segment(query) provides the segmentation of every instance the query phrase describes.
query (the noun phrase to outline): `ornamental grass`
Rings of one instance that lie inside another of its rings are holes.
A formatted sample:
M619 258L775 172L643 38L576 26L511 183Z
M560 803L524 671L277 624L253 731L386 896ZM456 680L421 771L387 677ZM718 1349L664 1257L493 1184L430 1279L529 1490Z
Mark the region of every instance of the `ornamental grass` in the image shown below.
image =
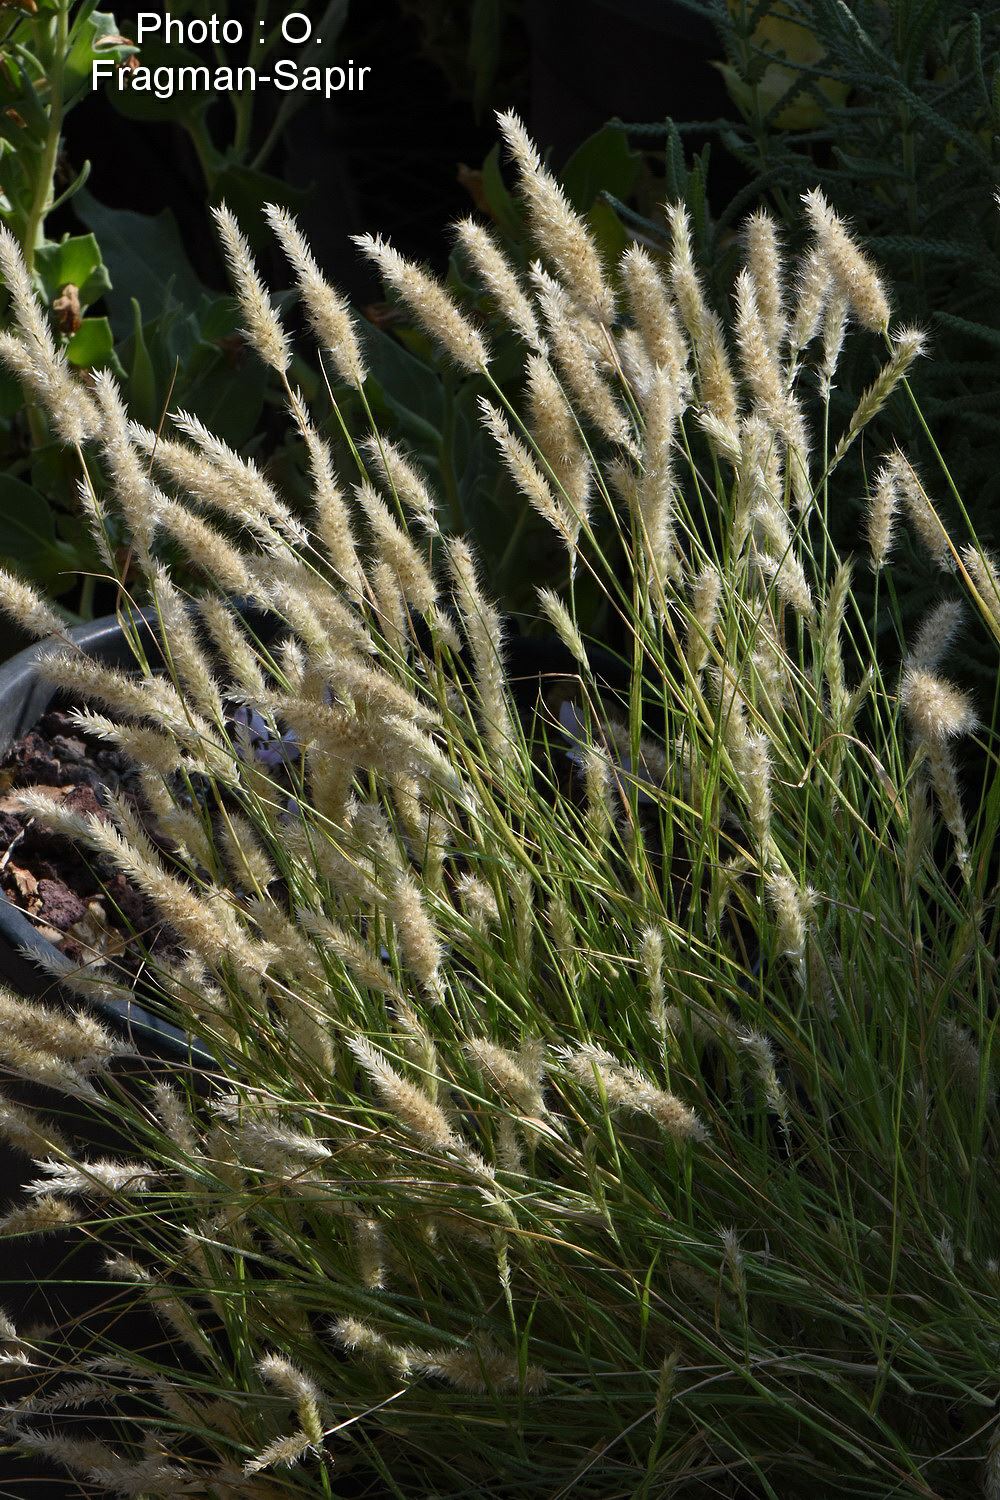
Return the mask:
M87 390L71 375L5 231L0 260L20 324L0 350L80 459L80 498L113 576L136 670L112 671L63 641L40 670L76 703L76 722L134 759L142 792L85 817L27 790L22 806L130 879L157 913L170 940L144 949L138 978L109 961L51 963L62 1002L3 997L0 1058L8 1074L85 1104L128 1144L84 1152L53 1114L4 1103L0 1127L33 1164L0 1224L7 1264L30 1260L35 1236L81 1237L100 1252L102 1306L148 1313L152 1335L126 1342L113 1319L60 1328L3 1327L8 1439L30 1474L43 1456L88 1490L123 1496L325 1497L1000 1496L995 1074L998 795L989 711L952 680L966 634L1000 635L998 572L973 535L950 536L937 508L950 480L865 431L891 398L908 400L922 334L892 324L890 288L818 192L805 198L806 250L793 264L765 215L747 225L746 263L725 318L707 304L683 207L671 206L668 261L635 245L609 267L516 119L502 118L540 255L523 280L484 226L461 225L458 243L494 314L488 330L435 279L379 238L358 242L444 357L482 383L481 419L516 490L559 536L567 567L539 597L539 620L562 641L566 668L526 699L505 663L506 623L468 541L447 531L433 486L390 431L348 429L340 390L366 413L364 336L284 209L266 213L292 268L332 396L314 412L292 382L292 342L232 215L216 214L249 342L277 374L312 483L311 513L296 514L262 468L181 412L157 435L131 423L110 374ZM190 1063L148 1076L133 1056L143 1043L99 1021L92 1001L134 995L191 1041ZM891 561L911 537L940 581L940 600L913 640L902 639ZM834 425L829 402L845 337L869 347L872 381L847 423ZM865 440L870 524L850 557L835 546L832 525ZM59 621L21 582L3 579L4 608L44 635ZM578 601L596 591L627 645L610 666ZM524 351L524 382L496 382L491 350L515 337ZM875 569L874 613L863 614L851 586L858 569ZM164 560L179 553L205 586L189 598ZM130 580L110 539L111 517L129 536ZM333 433L354 467L334 464Z

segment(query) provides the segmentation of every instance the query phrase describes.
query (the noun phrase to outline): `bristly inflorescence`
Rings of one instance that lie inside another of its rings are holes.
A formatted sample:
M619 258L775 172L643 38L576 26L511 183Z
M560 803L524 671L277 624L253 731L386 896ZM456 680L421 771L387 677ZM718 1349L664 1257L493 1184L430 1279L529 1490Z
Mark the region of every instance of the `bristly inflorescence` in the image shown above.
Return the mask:
M948 1451L971 1394L994 1389L995 1340L969 1326L986 1297L959 1263L929 1272L927 1237L970 1236L992 1084L983 1005L956 1003L952 975L972 991L985 975L976 937L984 908L956 747L979 726L970 696L944 674L963 617L948 597L884 676L836 524L847 457L922 352L919 333L894 327L879 272L819 193L804 199L811 240L793 265L769 216L753 215L727 316L710 304L687 207L670 204L665 258L632 244L612 266L514 115L501 120L538 259L520 273L495 232L467 219L457 236L496 328L380 237L357 242L458 379L472 380L503 503L550 528L561 565L536 596L560 665L543 683L514 681L511 633L474 542L449 531L436 477L370 414L365 333L283 208L265 214L290 264L333 407L313 406L290 380L292 341L232 213L216 213L247 339L275 376L310 505L296 508L264 464L226 445L192 413L175 412L158 435L133 423L110 373L85 390L64 361L11 237L0 230L0 261L16 317L0 355L81 462L83 508L111 570L123 530L135 570L119 602L136 669L113 669L82 654L51 607L14 576L0 573L0 606L35 635L63 637L39 671L74 700L74 726L135 760L138 791L83 814L37 787L13 794L22 813L143 894L164 935L119 972L105 954L50 963L66 1007L0 995L0 1062L7 1074L127 1122L128 1150L86 1152L63 1121L2 1098L0 1128L26 1161L26 1193L0 1220L3 1238L84 1231L105 1248L110 1286L183 1353L173 1361L43 1339L0 1325L5 1355L39 1380L10 1417L23 1451L46 1455L89 1485L124 1494L328 1494L347 1457L375 1494L388 1474L393 1493L651 1493L718 1480L720 1460L786 1494L798 1460L829 1487L850 1441L878 1495L898 1494L900 1445L875 1393L893 1358L928 1431L945 1403ZM893 446L873 468L866 540L880 587L905 517L932 564L951 565L999 634L997 566L978 545L953 548L919 470ZM94 1020L87 1002L130 997L134 988L211 1062L206 1079L121 1083L131 1044ZM872 378L839 426L830 393L852 322L871 348ZM45 1425L87 1406L98 1380L118 1422ZM964 1319L954 1355L930 1306L930 1286ZM935 1116L937 1088L958 1075L964 1100ZM513 345L524 380L499 377Z

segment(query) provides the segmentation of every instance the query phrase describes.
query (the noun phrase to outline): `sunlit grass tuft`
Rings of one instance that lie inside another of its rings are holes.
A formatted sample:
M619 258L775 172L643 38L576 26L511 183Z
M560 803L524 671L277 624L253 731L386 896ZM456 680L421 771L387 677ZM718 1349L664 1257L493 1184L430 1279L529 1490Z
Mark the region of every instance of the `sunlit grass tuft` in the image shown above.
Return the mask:
M311 413L287 380L289 342L234 220L221 219L249 338L280 375L315 489L312 523L299 523L260 469L181 413L165 441L125 424L111 378L102 381L100 444L149 589L157 654L122 594L138 675L115 673L67 649L44 663L49 680L100 707L79 722L138 760L144 799L86 820L28 793L24 805L129 876L177 940L146 955L139 995L211 1053L215 1066L145 1091L115 1073L113 1039L25 1002L7 1002L0 1057L11 1073L85 1095L130 1137L121 1159L91 1159L11 1110L0 1126L38 1161L27 1199L0 1223L5 1237L79 1230L107 1246L110 1284L127 1305L145 1305L160 1332L140 1351L5 1330L10 1359L30 1388L8 1418L20 1446L115 1494L472 1496L837 1495L997 1495L998 1302L994 1073L997 795L983 713L947 676L963 630L999 629L995 567L974 538L948 539L923 480L895 449L873 466L867 547L839 556L827 521L840 502L841 460L921 352L920 334L894 328L879 273L817 195L807 201L815 236L799 267L784 266L773 225L752 219L730 336L704 298L683 210L672 210L673 254L663 268L633 246L613 277L515 119L506 119L542 256L523 287L496 244L464 225L463 245L527 351L525 407L494 381L485 334L447 292L379 239L363 245L451 359L483 379L482 421L513 481L565 545L565 585L541 591L541 609L565 647L565 675L526 711L505 669L504 623L466 541L441 537L438 499L405 452L375 429L351 435L357 473L337 476L326 443L343 413ZM364 364L354 327L289 220L269 216L299 274L311 326L364 401ZM915 641L898 638L890 550L903 523L942 561L944 603ZM832 431L828 400L848 320L871 330L872 384L842 432ZM34 394L72 404L23 294L15 370L34 361ZM618 620L626 644L616 691L578 603L586 585ZM154 553L167 536L191 554L213 586L189 609ZM82 1000L123 982L97 962L61 979ZM955 747L977 733L987 792L963 787ZM851 589L869 549L882 585L868 619ZM3 607L48 629L46 606L11 584ZM78 448L95 527L94 451Z

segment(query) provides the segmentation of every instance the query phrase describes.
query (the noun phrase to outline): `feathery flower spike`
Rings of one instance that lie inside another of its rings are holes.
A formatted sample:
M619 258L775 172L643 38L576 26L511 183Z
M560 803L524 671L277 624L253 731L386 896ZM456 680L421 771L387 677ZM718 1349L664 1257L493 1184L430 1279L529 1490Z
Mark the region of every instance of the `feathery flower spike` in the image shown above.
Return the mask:
M500 127L519 172L519 184L527 204L531 228L536 242L574 298L601 322L610 325L615 318L615 297L607 281L597 248L586 224L571 206L563 190L552 174L544 168L537 150L519 117L511 111L497 116Z
M433 276L403 256L379 236L365 234L352 237L355 244L379 269L383 277L428 334L456 364L472 374L487 368L491 351L482 335Z

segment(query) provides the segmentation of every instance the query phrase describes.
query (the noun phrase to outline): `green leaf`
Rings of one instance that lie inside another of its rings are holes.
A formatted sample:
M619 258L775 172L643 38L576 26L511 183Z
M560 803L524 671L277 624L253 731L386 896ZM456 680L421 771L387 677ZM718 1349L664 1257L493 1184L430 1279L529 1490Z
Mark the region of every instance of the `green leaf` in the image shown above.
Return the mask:
M0 103L3 107L4 134L23 145L40 143L45 137L48 126L48 114L35 84L40 78L37 70L33 79L23 56L17 59L8 53L2 59L4 66L0 68Z
M497 476L497 465L495 451L480 421L477 405L478 390L470 381L456 395L453 453L442 457L450 458L454 468L464 521L472 534L478 537L486 526L486 518L492 506ZM510 534L505 526L506 540Z
M74 179L66 186L62 190L53 201L49 214L53 213L71 200L85 184L89 178L91 170L91 162L87 159Z
M239 330L242 320L235 297L231 296L221 296L210 301L206 298L199 312L200 335L203 340L210 342L229 337Z
M201 301L204 290L187 258L175 220L169 210L150 216L105 206L84 189L75 200L76 214L97 236L113 285L106 299L111 318L123 337L132 327L132 299L137 300L148 316L156 317L174 302L189 310Z
M240 222L242 228L252 246L273 243L261 211L261 205L266 202L272 202L293 212L300 212L311 196L309 190L291 187L279 178L239 165L230 165L215 177L212 186L212 200L216 205L224 201Z
M196 356L200 341L200 330L197 316L172 304L166 313L149 325L148 345L159 378L172 380L176 367L182 376Z
M197 416L217 435L232 446L243 448L257 433L268 382L268 370L259 359L247 352L235 370L231 360L216 348L202 344L199 349L199 359L204 358L204 367L194 374L191 366L180 371L181 379L174 392L174 404L185 408Z
M482 188L489 209L505 239L521 239L523 232L522 219L517 204L505 185L500 168L500 146L496 144L485 159L482 170Z
M68 283L77 286L82 309L86 308L98 300L111 288L111 281L96 238L92 233L66 238L61 243L43 245L36 253L36 268L41 279L47 301L51 303Z
M425 447L429 444L436 446L439 441L444 418L444 405L441 379L434 369L406 351L402 345L370 323L361 330L370 372L378 386L383 400L398 420L407 428L408 434Z
M123 60L136 49L127 45L99 46L103 38L121 34L119 26L113 14L95 11L90 5L85 5L74 26L64 72L64 114L90 92L92 80L92 63L95 57ZM118 91L113 89L109 91L114 96Z
M66 345L66 355L70 364L79 368L95 369L110 362L114 352L114 338L108 318L85 318Z
M476 118L480 119L487 104L496 75L501 39L501 0L473 0L469 35L468 62L473 84L473 101Z
M134 88L127 82L119 89L112 80L106 88L107 97L116 111L127 119L139 122L179 123L189 128L200 121L213 101L214 95L211 87L207 90L185 89L162 99L153 92ZM210 86L214 75L214 62L179 45L144 39L138 58L141 66L154 71L160 67L199 69L207 67ZM197 79L198 73L191 73L190 78Z
M129 410L132 417L147 426L156 426L160 414L157 408L157 385L153 366L143 332L140 304L132 298L133 322L132 356L127 393Z
M173 305L159 317L138 325L133 305L130 335L117 346L117 354L128 368L141 372L143 360L137 345L137 333L147 352L152 374L153 407L144 420L158 423L168 394L172 408L182 407L201 417L224 441L241 448L259 432L259 421L269 378L267 368L240 340L231 346L224 343L238 328L240 319L233 299L224 297L213 298L204 293L192 312ZM135 403L129 386L130 407L138 418L140 406L147 398L139 381Z
M6 421L23 411L25 403L25 395L20 383L6 368L1 368L0 373L0 421Z
M12 476L0 474L0 557L13 563L18 571L40 586L52 590L71 586L72 579L60 578L75 561L75 549L57 539L52 509L48 501L33 488Z
M587 140L575 151L559 176L572 205L580 212L586 212L596 201L602 191L606 190L626 201L636 186L642 159L630 149L624 128L609 123Z
M606 265L615 265L632 239L618 215L608 202L601 200L593 204L586 216L602 259Z

